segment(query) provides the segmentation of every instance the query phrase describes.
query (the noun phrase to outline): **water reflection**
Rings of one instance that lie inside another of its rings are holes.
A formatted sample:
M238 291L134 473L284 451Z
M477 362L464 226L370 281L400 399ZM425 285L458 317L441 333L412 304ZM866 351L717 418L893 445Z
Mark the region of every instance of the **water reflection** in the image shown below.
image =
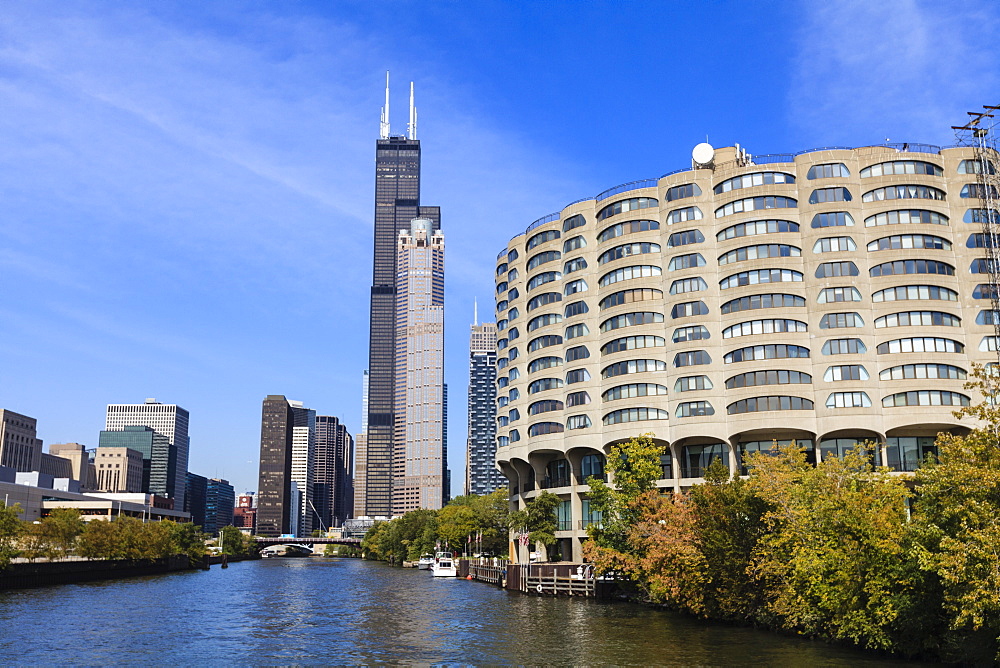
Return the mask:
M484 584L432 577L425 571L393 569L383 565L352 560L276 559L234 564L228 569L0 593L0 658L7 664L168 664L219 663L227 665L415 663L553 665L681 665L860 666L890 663L863 653L744 628L705 623L641 606L570 599L554 599L512 594Z

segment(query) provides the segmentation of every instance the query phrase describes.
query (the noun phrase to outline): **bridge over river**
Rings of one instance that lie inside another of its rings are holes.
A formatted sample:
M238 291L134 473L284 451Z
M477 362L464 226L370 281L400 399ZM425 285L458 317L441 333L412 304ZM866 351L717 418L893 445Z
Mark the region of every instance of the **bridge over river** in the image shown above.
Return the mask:
M334 544L359 547L361 543L361 539L357 538L339 538L317 537L271 537L255 536L254 539L261 548L280 545L308 545L312 546L322 544Z

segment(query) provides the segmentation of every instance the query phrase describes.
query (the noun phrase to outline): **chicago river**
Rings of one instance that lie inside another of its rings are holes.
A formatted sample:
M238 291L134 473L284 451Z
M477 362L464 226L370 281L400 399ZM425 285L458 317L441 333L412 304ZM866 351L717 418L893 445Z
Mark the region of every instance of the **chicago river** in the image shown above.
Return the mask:
M433 578L426 572L352 559L311 559L270 559L232 564L229 568L45 588L0 592L0 658L4 665L74 664L191 665L391 664L594 665L724 665L813 666L920 665L881 659L866 653L752 629L709 623L630 603L524 596L480 583L448 578Z

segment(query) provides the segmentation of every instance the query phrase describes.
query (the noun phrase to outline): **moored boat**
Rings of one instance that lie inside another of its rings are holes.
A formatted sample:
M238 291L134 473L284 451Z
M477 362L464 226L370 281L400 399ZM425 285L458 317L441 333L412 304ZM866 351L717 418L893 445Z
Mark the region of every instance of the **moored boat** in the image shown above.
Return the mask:
M457 570L454 563L453 556L450 552L438 552L435 557L432 567L432 572L435 577L457 577Z
M434 563L435 559L433 555L429 554L423 554L419 559L417 563L417 568L420 570L430 570Z

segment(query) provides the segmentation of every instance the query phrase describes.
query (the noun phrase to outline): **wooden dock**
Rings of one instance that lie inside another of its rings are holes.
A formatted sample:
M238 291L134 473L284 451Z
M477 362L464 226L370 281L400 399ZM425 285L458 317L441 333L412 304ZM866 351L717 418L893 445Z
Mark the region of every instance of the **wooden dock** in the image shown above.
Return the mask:
M506 559L492 558L470 559L460 561L458 576L503 587L509 591L518 591L525 594L540 596L572 596L602 599L611 598L617 588L616 583L602 580L596 578L592 565L572 563L510 564Z

